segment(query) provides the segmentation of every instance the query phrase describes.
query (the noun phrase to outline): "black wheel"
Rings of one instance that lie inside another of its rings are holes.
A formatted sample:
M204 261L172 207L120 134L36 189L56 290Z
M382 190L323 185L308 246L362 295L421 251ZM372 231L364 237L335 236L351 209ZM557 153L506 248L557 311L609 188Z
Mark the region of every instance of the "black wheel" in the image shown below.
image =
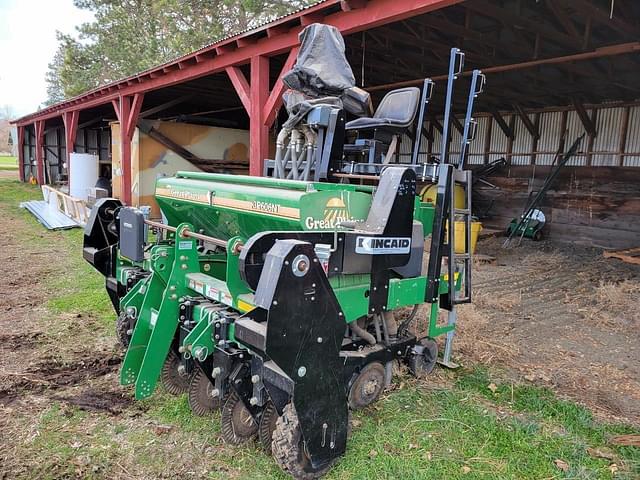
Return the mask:
M198 368L192 377L189 385L188 396L188 402L191 409L195 415L202 416L209 414L220 408L221 403L220 398L212 396L214 386L204 372Z
M190 382L190 375L186 372L178 355L172 350L170 350L162 369L160 379L162 384L169 394L178 395L188 391Z
M221 427L222 435L226 442L236 445L243 443L255 437L258 431L258 424L235 391L232 391L224 403L221 412Z
M272 454L272 443L273 435L279 415L273 403L268 401L263 411L259 424L258 434L259 440L264 449L268 454Z
M123 310L118 316L116 323L116 336L119 343L126 349L128 348L130 343L135 323L135 319L129 317Z
M282 415L278 418L273 436L272 449L273 455L276 461L283 470L288 473L296 480L311 480L319 478L323 475L330 469L334 462L332 462L324 467L315 471L304 447L304 443L297 415L293 404L289 403L284 409Z
M354 410L366 407L374 402L378 399L384 388L385 382L385 368L380 362L372 362L364 367L353 382L349 390L348 401L350 408Z
M411 354L408 359L408 365L412 374L418 378L424 378L432 372L436 364L438 356L438 347L436 341L430 338L423 338L418 343Z

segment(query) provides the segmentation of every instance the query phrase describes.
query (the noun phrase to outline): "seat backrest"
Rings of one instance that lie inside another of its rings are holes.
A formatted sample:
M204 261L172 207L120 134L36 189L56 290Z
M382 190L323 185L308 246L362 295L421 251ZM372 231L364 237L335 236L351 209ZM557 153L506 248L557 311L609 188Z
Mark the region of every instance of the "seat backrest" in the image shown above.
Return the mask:
M416 87L409 87L395 90L386 94L376 110L373 118L386 119L399 126L408 127L413 123L418 107L420 95L420 89Z

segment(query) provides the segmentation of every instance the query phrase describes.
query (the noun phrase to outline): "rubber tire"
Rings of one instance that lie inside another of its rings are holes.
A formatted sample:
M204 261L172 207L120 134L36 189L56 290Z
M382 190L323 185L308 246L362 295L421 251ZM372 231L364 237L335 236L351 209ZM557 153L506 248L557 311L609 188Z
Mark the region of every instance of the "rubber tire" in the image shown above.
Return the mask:
M348 400L349 407L353 410L362 409L372 404L378 399L385 387L385 367L379 362L372 362L365 366L359 373L349 389ZM378 384L372 395L367 395L364 391L366 384L365 376L370 374L378 375Z
M269 401L265 406L259 423L258 436L260 443L267 454L272 455L272 446L273 436L279 415L275 406Z
M211 392L213 389L211 382L204 372L198 367L195 373L192 377L189 385L188 396L188 402L193 414L197 416L204 416L213 413L221 407L221 402L219 397L212 397Z
M258 432L258 425L254 420L252 426L244 432L240 432L234 425L234 415L242 413L236 410L241 408L247 410L236 391L233 390L227 397L221 409L221 429L222 435L225 441L230 444L237 445L247 442L256 436Z
M314 480L326 474L333 465L335 461L317 471L309 472L305 470L305 466L310 465L309 459L304 451L303 440L302 435L294 405L290 403L285 406L282 414L278 419L276 423L276 428L273 434L272 451L274 457L279 466L287 473L297 480Z
M413 375L418 378L424 378L432 372L437 362L438 354L438 346L435 340L428 337L425 337L418 342L418 344L424 347L425 351L421 355L413 354L410 355L408 361L408 367Z
M127 334L127 332L134 327L130 325L131 320L124 311L119 314L117 318L115 327L116 331L116 337L119 343L123 348L128 349L132 335Z
M173 350L169 350L167 357L161 371L160 378L162 384L168 393L175 395L179 395L188 391L190 383L190 375L182 375L177 371L181 361L179 357Z

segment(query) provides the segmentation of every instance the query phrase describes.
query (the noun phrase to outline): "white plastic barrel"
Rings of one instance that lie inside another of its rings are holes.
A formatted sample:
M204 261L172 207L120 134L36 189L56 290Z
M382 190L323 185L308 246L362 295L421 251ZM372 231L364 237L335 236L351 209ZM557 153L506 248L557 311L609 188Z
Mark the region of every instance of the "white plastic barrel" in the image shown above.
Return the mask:
M98 156L90 154L80 153L71 153L70 157L69 174L69 182L70 196L87 201L91 188L95 187L99 173L99 161Z

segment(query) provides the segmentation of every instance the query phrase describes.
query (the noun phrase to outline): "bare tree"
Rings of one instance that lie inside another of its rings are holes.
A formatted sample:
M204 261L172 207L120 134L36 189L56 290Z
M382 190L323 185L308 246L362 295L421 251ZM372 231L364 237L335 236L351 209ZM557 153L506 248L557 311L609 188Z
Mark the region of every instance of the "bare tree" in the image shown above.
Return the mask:
M13 110L7 105L3 105L5 106L0 107L0 155L5 155L10 154L12 150L11 145L9 145L9 140L11 128L9 122L13 117ZM15 143L15 139L12 139L14 143Z

